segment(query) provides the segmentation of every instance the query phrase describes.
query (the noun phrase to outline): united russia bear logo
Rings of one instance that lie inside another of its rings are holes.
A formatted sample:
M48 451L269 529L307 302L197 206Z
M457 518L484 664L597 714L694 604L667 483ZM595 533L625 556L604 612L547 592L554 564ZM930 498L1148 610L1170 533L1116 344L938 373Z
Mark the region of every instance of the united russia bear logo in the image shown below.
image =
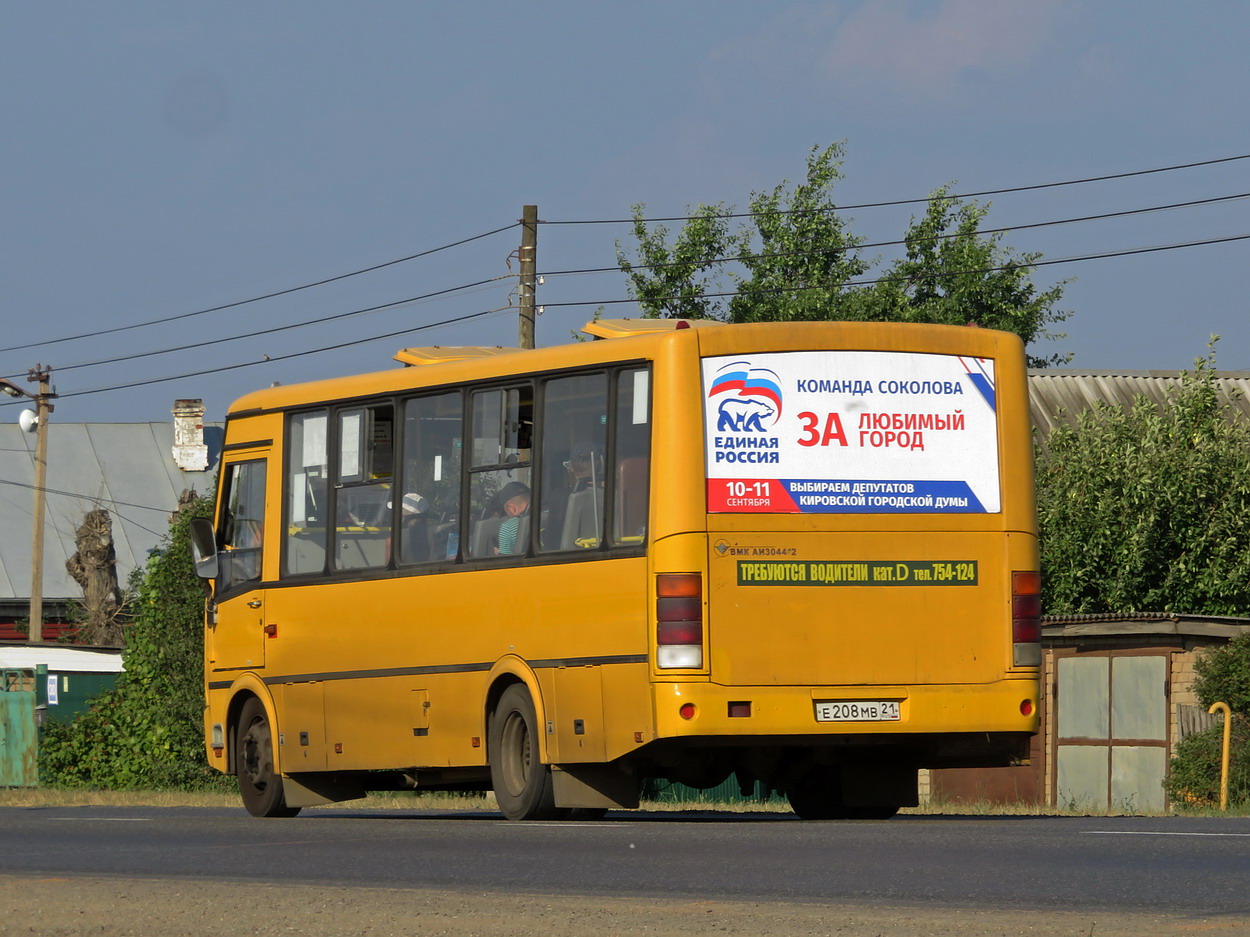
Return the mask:
M718 405L716 432L766 432L765 420L771 418L770 426L780 419L782 408L782 392L777 374L769 369L752 367L746 360L724 365L716 374L708 394L709 398L725 395Z

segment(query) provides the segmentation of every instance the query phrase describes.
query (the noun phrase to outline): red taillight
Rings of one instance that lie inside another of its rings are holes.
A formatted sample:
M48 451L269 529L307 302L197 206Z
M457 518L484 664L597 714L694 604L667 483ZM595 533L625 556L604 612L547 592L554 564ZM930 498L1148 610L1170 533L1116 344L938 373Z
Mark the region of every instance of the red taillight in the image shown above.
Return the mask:
M1013 628L1013 642L1018 643L1036 643L1040 641L1041 598L1037 595L1013 595L1012 604Z
M667 621L700 621L702 612L701 601L698 597L659 597L656 604L657 612L657 619L662 622Z
M1041 577L1038 571L1014 571L1012 575L1012 620L1013 666L1038 666L1041 662L1040 638L1041 634Z
M702 637L702 630L700 621L660 621L657 625L657 644L662 646L667 645L688 645L701 643Z
M703 665L703 647L702 590L701 575L693 573L671 573L657 575L655 618L656 622L657 666L662 669L701 669Z
M657 579L657 595L661 597L689 597L700 598L702 593L701 586L701 576L696 573L684 573L682 574L658 574Z

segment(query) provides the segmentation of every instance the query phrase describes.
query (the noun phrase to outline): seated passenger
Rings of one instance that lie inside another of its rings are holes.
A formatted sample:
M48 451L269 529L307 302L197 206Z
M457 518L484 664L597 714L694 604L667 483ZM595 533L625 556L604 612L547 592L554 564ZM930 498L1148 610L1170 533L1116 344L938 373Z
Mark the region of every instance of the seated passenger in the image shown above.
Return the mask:
M531 493L529 487L519 482L511 482L500 491L498 499L501 504L505 518L499 525L497 554L502 555L524 553L527 545L523 531L528 529L523 525L530 507Z
M401 505L400 542L400 561L405 563L424 562L430 560L430 529L428 513L430 503L418 493L409 493L404 495Z
M563 463L568 475L569 493L575 493L588 487L602 486L602 462L598 447L591 443L582 442L574 445L570 452L569 460Z

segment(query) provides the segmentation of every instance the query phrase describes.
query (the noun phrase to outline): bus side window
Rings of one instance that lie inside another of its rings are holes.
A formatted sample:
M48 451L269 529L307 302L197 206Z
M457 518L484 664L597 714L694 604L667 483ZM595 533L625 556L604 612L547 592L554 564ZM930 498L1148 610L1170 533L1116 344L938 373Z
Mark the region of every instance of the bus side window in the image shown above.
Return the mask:
M394 473L394 407L390 403L340 410L338 414L338 457L336 477L335 568L345 570L381 567L388 563L393 499L392 480Z
M405 404L404 417L402 474L394 495L400 499L396 509L400 516L398 562L404 564L454 560L459 554L459 531L463 420L462 396L458 391L410 400Z
M616 496L614 534L614 543L641 543L645 536L648 502L649 458L634 456L621 459L618 464L616 480Z
M512 387L477 391L472 394L470 433L472 444L469 474L470 520L466 555L471 558L527 554L528 548L534 398L532 385L525 384Z
M621 372L618 376L614 428L616 461L612 540L615 545L639 545L645 541L649 502L650 425L649 372L644 369Z
M287 452L286 500L287 504L284 574L320 573L325 570L326 560L329 479L327 437L328 415L325 410L294 414L290 419Z
M604 456L607 438L608 394L608 376L602 372L554 378L546 382L543 399L540 505L542 521L538 546L544 552L596 549L603 542L605 485Z
M263 548L263 530L265 499L265 461L259 460L229 464L221 519L222 541L221 564L218 585L219 591L226 592L242 583L261 579Z

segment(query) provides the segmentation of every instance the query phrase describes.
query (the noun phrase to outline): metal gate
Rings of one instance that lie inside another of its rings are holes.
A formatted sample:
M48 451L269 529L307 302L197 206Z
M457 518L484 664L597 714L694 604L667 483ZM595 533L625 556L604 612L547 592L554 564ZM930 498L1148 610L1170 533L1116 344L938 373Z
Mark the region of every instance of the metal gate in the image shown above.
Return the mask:
M1166 810L1166 800L1163 787L1169 753L1168 712L1169 657L1165 654L1111 653L1059 657L1057 661L1057 764L1055 778L1056 801L1060 806L1091 807L1129 812Z
M32 669L0 669L0 787L36 787L38 782L37 764L36 691L36 672Z

